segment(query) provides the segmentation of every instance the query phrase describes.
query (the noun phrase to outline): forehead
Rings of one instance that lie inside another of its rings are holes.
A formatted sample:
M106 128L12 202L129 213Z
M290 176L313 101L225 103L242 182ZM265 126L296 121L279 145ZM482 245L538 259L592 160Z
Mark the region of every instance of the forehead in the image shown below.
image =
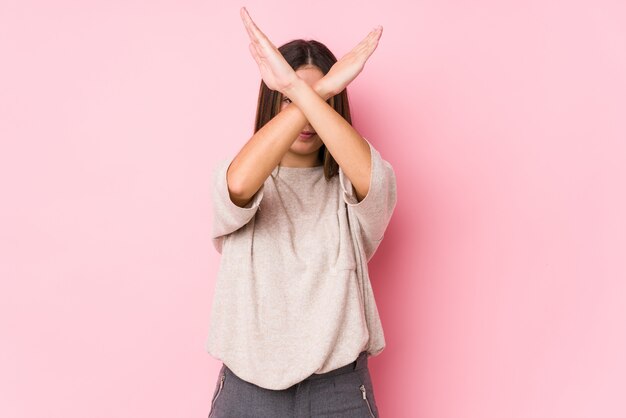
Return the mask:
M324 77L324 75L321 70L317 67L312 65L306 65L300 67L295 71L298 76L303 79L309 83L314 82Z

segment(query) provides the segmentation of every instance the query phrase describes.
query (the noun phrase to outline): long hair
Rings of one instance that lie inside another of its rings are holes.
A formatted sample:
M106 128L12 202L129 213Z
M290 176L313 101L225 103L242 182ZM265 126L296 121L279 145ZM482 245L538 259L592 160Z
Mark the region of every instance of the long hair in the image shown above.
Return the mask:
M331 51L323 44L314 40L295 39L279 47L279 51L294 70L304 65L315 65L325 76L337 59ZM255 123L255 134L279 112L282 96L280 92L269 89L261 79ZM347 90L346 88L342 92L328 99L327 103L352 126ZM318 157L323 163L325 178L328 180L338 173L338 165L324 144L319 149Z

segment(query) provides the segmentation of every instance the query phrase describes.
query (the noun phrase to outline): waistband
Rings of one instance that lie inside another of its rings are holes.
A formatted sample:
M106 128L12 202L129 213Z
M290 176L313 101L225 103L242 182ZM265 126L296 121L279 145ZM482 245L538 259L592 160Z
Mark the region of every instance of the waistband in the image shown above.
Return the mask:
M354 361L344 366L329 371L321 374L315 373L303 380L311 380L323 378L350 372L367 367L368 363L368 356L367 351L362 351Z
M367 351L362 351L355 360L348 364L321 374L314 373L303 380L306 381L324 378L337 375L354 371L360 369L368 367L368 355ZM234 372L224 363L222 365L222 369L225 373L232 374L236 376Z

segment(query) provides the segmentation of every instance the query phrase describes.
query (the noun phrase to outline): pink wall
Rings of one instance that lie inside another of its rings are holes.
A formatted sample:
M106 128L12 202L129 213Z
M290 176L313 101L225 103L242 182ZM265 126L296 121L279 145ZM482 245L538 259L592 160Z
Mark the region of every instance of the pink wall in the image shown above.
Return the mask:
M0 194L0 296L0 385L2 417L206 417L220 363L203 352L218 256L210 244L209 178L215 161L236 152L251 135L259 78L237 10L244 4L277 46L295 37L318 38L341 57L377 23L385 26L380 46L349 90L355 124L396 168L399 192L397 209L384 242L369 266L388 343L384 353L370 361L381 416L401 418L568 418L625 416L626 353L626 124L626 7L619 1L432 2L388 1L367 4L360 1L273 1L236 3L189 1L5 1L0 4Z

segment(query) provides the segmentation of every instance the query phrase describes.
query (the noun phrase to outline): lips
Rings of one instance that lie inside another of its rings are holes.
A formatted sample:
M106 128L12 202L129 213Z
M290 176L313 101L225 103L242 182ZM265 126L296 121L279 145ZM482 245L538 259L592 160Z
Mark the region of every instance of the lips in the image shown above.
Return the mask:
M302 140L308 140L312 138L314 136L316 132L308 131L302 131L299 136Z

